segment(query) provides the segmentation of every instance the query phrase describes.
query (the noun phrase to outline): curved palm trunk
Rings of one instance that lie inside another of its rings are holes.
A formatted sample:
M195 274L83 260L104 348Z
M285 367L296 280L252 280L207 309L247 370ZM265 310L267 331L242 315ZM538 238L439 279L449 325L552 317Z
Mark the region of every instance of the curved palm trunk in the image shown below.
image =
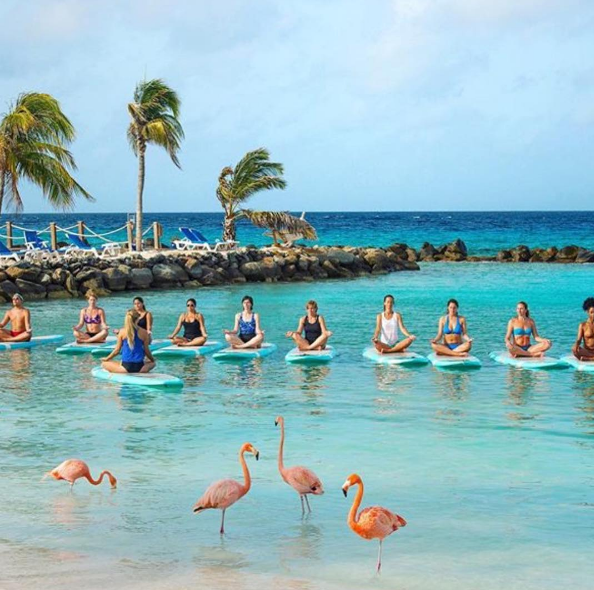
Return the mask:
M2 212L3 206L3 202L5 191L5 176L4 171L0 169L0 215Z
M223 226L223 241L229 241L227 240L235 241L236 237L236 233L235 216L233 213L226 212L224 221Z
M139 252L142 250L143 218L143 194L145 178L145 158L146 146L142 142L138 142L138 160L139 164L138 173L137 199L136 216L136 251Z

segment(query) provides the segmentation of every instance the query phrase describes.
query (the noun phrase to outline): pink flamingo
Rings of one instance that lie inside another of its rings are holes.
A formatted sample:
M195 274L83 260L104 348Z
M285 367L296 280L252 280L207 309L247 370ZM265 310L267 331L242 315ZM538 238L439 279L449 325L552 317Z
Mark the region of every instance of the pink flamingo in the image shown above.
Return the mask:
M379 538L379 549L377 567L378 574L381 568L382 547L382 543L384 539L395 531L407 524L405 519L383 507L377 506L368 507L364 509L357 515L362 500L364 489L363 483L359 475L353 473L346 480L342 487L343 492L346 498L349 487L355 485L360 486L348 515L347 522L350 528L361 537L365 539L370 540L375 538Z
M293 487L300 497L301 501L302 515L305 513L304 506L304 498L309 512L311 512L311 510L307 496L308 494L321 495L324 493L323 487L321 482L317 475L312 471L302 466L297 466L285 468L283 461L283 451L285 434L284 431L284 417L278 416L275 421L275 425L280 425L281 429L281 434L278 458L278 468L282 478L286 483Z
M222 516L220 534L224 535L224 527L225 511L247 493L251 486L251 477L244 456L245 451L253 454L258 461L260 452L250 443L244 443L239 452L239 458L242 468L245 482L243 485L238 481L231 479L226 479L217 481L211 484L197 502L193 508L195 514L207 509L222 509Z
M81 478L85 478L93 485L100 485L105 475L108 477L112 488L116 488L117 480L109 471L103 471L97 480L94 480L90 473L89 467L84 461L77 459L68 459L46 474L43 478L50 476L57 480L64 480L69 482L72 487L77 479Z

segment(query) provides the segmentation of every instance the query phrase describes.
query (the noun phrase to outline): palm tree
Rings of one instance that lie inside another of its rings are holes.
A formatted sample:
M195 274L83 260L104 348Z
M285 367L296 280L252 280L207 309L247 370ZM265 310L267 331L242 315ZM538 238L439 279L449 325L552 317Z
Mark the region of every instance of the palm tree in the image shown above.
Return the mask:
M19 188L19 180L25 179L41 188L44 196L53 207L65 210L73 208L75 195L79 195L88 200L95 200L74 179L69 172L77 170L73 156L65 147L75 139L75 130L71 123L61 110L58 101L50 95L41 93L22 93L0 120L0 213L5 202L17 212L23 211L23 203Z
M134 101L128 104L128 111L132 119L127 132L129 142L134 153L138 158L138 176L136 222L136 251L142 250L143 218L143 196L145 177L145 156L147 145L151 143L165 148L176 167L181 168L177 156L184 133L179 120L180 100L176 92L169 87L159 78L138 83L134 93Z
M244 209L242 214L251 221L256 226L270 230L270 234L264 234L272 237L275 245L279 245L281 241L286 245L290 245L298 239L317 240L317 234L315 228L307 221L302 217L296 217L286 212L252 211L254 210Z
M286 181L282 176L284 170L282 164L271 162L269 152L264 148L260 148L247 153L234 168L228 167L223 168L219 177L219 182L216 195L224 210L225 216L223 228L223 241L236 239L236 220L240 217L245 215L241 205L259 191L274 189L285 189Z

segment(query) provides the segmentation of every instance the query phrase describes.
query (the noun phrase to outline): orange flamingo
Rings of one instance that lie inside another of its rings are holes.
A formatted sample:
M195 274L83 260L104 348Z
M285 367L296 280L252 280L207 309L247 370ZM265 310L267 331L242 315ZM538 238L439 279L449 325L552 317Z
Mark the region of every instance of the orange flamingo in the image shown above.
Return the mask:
M251 477L244 456L245 451L253 454L258 461L260 452L250 443L244 443L239 452L239 460L242 467L245 482L243 485L238 481L231 479L226 479L217 481L211 484L193 507L193 512L198 513L207 509L222 509L222 516L220 534L224 535L224 527L225 511L247 493L251 486Z
M293 487L300 497L301 501L302 515L305 513L304 506L304 498L309 512L312 512L307 498L307 494L322 495L324 492L323 487L320 480L314 472L302 466L297 466L285 468L283 461L283 451L285 435L284 430L284 417L278 416L275 421L275 425L280 425L281 429L281 434L278 458L278 468L282 478L286 483Z
M385 538L401 527L406 526L406 520L402 517L382 507L376 506L369 507L364 509L357 516L357 512L361 504L364 491L363 483L359 475L355 474L351 474L346 480L342 487L343 492L346 498L349 487L356 485L360 486L348 515L347 522L350 528L361 537L365 539L370 540L375 538L379 538L379 549L377 567L378 574L381 568L382 547L382 543Z
M117 480L109 471L103 471L97 480L94 480L90 473L89 467L84 461L77 459L68 459L46 474L43 478L50 476L57 480L64 480L69 482L72 487L77 479L81 478L85 478L93 485L100 485L105 475L108 477L112 488L116 488Z

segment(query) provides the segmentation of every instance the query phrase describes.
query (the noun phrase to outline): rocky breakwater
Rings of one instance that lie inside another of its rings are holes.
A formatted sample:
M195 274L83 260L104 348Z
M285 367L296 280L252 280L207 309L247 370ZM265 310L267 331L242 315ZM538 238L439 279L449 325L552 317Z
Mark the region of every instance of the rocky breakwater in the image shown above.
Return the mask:
M150 255L128 255L109 260L93 258L47 262L39 265L21 262L0 270L0 300L9 301L15 292L20 292L27 299L56 299L82 296L91 289L101 296L114 292L130 290L182 288L190 289L223 284L252 282L309 281L328 279L343 279L408 270L419 270L417 263L410 260L406 252L397 245L390 248L319 247L286 249L274 248L243 248L232 252L210 253L156 252Z

